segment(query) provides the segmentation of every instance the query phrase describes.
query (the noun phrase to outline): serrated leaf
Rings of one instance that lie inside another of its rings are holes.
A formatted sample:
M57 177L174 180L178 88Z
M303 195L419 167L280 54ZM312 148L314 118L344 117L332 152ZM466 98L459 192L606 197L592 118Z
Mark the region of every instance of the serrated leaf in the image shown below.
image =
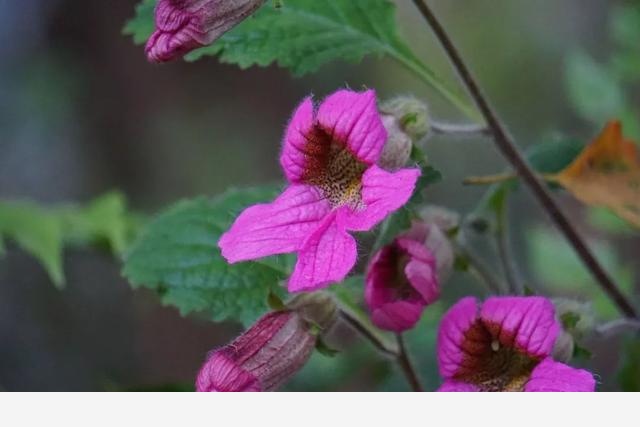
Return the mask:
M236 64L243 69L253 66L267 66L275 63L290 70L294 75L299 76L315 71L324 65L337 60L358 64L365 56L389 56L417 75L472 119L481 120L479 114L456 90L452 89L428 67L417 58L399 35L395 23L395 5L390 0L288 0L280 7L274 7L269 1L253 15L219 38L214 44L197 49L185 56L186 60L193 61L207 55L219 56L220 62ZM133 36L135 42L140 43L148 38L152 31L153 23L152 7L155 0L146 0L136 8L136 16L126 24L124 32Z
M252 17L225 35L213 45L195 51L188 56L188 60L195 60L204 55L219 54L222 62L233 63L245 68L254 65L265 66L277 61L279 66L289 68L296 76L317 70L320 66L338 59L355 63L361 61L364 56L389 54L406 57L418 64L406 45L398 36L395 25L395 6L387 0L289 0L279 10L267 4Z
M217 245L220 235L227 230L238 213L249 205L270 200L278 193L275 185L245 190L231 190L213 199L202 198L180 202L161 214L145 229L126 256L124 274L134 287L147 287L157 291L163 303L177 307L183 315L192 312L203 312L216 321L231 319L243 321L253 319L267 309L267 303L270 292L282 295L280 283L289 274L282 266L287 264L282 257L274 257L255 262L246 262L230 265L221 255Z
M123 34L132 36L133 40L135 44L142 44L150 37L154 29L154 11L157 0L142 0L136 7L134 17L127 22L122 30Z

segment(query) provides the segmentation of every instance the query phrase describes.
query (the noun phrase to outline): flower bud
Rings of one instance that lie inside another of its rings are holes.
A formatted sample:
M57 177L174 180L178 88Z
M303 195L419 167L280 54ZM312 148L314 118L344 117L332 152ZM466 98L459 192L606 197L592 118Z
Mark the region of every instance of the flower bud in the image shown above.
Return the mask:
M412 139L400 127L398 120L393 115L381 115L383 125L387 132L387 139L380 157L378 161L379 166L384 169L392 171L401 168L406 165L410 157L412 148Z
M261 6L265 0L159 0L155 10L155 30L147 42L145 51L150 62L167 62L183 55L196 48L211 44L222 35L245 19Z
M333 297L329 292L319 292L296 294L286 305L289 309L294 310L308 323L317 327L322 331L326 331L330 329L338 318L338 307Z
M426 104L414 97L408 96L398 96L382 103L379 108L382 114L392 116L397 120L399 128L408 135L410 139L414 142L418 141L427 134L430 128L428 108Z
M403 235L424 244L433 255L435 257L438 277L440 283L445 282L452 272L455 256L452 244L441 228L434 223L430 223L414 221L411 229Z
M252 326L230 344L212 352L202 367L196 379L196 390L200 392L214 392L272 391L286 381L306 363L316 344L317 337L312 331L310 325L298 311L284 310L269 313L262 317Z
M426 223L437 225L443 232L447 233L451 230L454 229L460 225L460 216L458 213L443 207L434 205L428 205L420 209L419 215L420 219Z
M573 357L575 344L573 336L566 331L562 330L561 331L557 338L552 351L552 356L554 360L565 363L570 362Z
M592 305L588 302L579 301L567 298L555 298L551 300L555 306L556 316L563 329L571 334L576 339L580 339L590 334L596 326L596 320Z
M399 237L376 253L367 270L365 285L365 301L371 313L372 320L375 325L382 329L399 332L413 328L420 318L424 308L439 298L439 285L436 270L436 259L427 247L423 243L407 237Z

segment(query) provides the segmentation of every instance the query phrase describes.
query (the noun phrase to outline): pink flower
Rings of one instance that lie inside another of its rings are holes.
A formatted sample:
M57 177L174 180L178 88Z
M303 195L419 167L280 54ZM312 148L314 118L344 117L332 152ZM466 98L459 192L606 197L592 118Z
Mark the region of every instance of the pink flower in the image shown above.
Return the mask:
M147 42L145 51L150 62L166 62L181 56L196 48L211 44L223 34L246 18L263 4L265 0L159 0L155 10L155 30Z
M354 266L357 256L356 241L347 231L368 231L409 200L420 172L418 169L402 169L393 173L381 169L376 164L386 140L386 133L377 110L375 93L371 90L361 93L345 90L340 90L326 98L316 111L310 97L305 99L295 111L286 131L280 161L289 185L273 202L250 207L241 213L232 226L220 239L219 244L223 256L231 263L259 258L280 253L297 252L298 260L288 285L290 291L314 290L342 280Z
M262 317L249 329L230 344L212 353L202 367L196 379L196 392L243 392L270 391L275 389L301 368L306 362L313 350L316 342L316 336L310 332L307 322L295 311L281 311L270 313Z
M400 237L376 253L367 270L365 288L365 300L371 313L373 323L382 329L399 332L413 328L420 318L425 307L435 301L439 295L438 278L436 272L436 260L430 250L421 242L405 237Z
M480 306L474 297L466 297L461 300L445 314L440 324L437 343L439 370L445 381L438 391L595 391L595 381L591 373L554 361L550 356L560 328L555 316L553 304L544 297L491 297Z

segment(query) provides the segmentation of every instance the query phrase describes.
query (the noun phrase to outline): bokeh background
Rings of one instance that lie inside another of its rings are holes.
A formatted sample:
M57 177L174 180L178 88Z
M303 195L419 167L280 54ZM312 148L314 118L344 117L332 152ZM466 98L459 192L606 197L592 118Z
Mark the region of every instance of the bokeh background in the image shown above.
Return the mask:
M359 65L335 63L303 78L292 78L287 71L274 66L243 71L209 58L194 63L148 64L141 48L120 33L125 21L132 16L136 0L103 1L57 0L0 0L0 200L28 199L47 205L65 202L85 202L114 188L125 194L132 210L152 214L182 198L220 193L228 187L256 184L280 179L277 158L282 131L294 106L310 92L320 97L342 86L376 88L381 99L411 92L428 102L435 118L454 121L464 120L435 94L391 61L369 58ZM66 250L64 264L68 285L61 291L54 288L40 264L8 241L8 251L0 260L0 391L68 391L166 389L188 389L207 351L233 337L242 329L237 324L212 324L196 317L182 318L174 308L162 307L152 293L132 290L120 274L121 264L109 254L96 248ZM615 46L610 28L615 8L632 2L592 0L436 0L431 1L522 148L559 134L590 140L601 127L581 116L568 92L566 74L568 58L576 52L586 53L596 61L607 62ZM511 244L522 275L544 288L570 294L597 295L598 290L558 237L545 216L526 191L520 190L510 201ZM428 201L464 212L474 209L486 188L462 186L465 176L497 173L507 167L489 140L478 137L433 137L424 147L432 163L443 172L444 180L427 191ZM356 340L334 359L314 355L311 364L288 385L291 390L404 390L395 369ZM627 292L637 295L638 237L611 232L568 195L558 193L563 205ZM427 312L423 326L412 332L411 347L421 354L418 362L429 388L439 384L434 367L433 341L438 317L457 295L476 292L477 285L466 275L458 272L446 285L444 301ZM396 0L401 30L420 57L444 76L451 76L449 65L410 1ZM580 362L600 373L603 390L619 389L616 373L620 365L623 337L614 337L593 342L594 358ZM623 86L629 104L640 105L637 84ZM604 301L599 314L604 318L615 317L615 311ZM487 250L487 264L498 265Z

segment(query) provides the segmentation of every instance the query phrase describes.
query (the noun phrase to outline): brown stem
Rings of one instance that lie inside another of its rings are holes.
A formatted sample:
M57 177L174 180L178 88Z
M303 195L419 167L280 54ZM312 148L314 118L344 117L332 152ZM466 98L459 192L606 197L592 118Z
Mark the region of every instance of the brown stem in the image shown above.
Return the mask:
M496 145L503 155L507 159L524 181L561 231L604 291L627 317L637 318L636 311L601 266L570 222L552 198L544 185L537 177L524 158L517 149L513 140L482 93L473 76L462 59L455 46L438 20L424 0L412 0L429 24L483 116L493 135Z
M417 374L410 359L408 355L402 334L397 333L396 336L398 344L399 352L397 359L399 364L413 391L420 392L424 391Z
M398 357L398 353L394 350L390 349L376 336L355 317L349 313L341 309L340 315L349 325L374 345L374 347L383 354L389 357L396 358Z
M423 391L416 373L406 351L403 339L400 334L396 335L397 339L398 349L391 349L386 345L366 326L358 319L350 313L344 310L340 310L340 315L348 324L369 341L383 354L396 360L400 366L409 384L414 391Z

